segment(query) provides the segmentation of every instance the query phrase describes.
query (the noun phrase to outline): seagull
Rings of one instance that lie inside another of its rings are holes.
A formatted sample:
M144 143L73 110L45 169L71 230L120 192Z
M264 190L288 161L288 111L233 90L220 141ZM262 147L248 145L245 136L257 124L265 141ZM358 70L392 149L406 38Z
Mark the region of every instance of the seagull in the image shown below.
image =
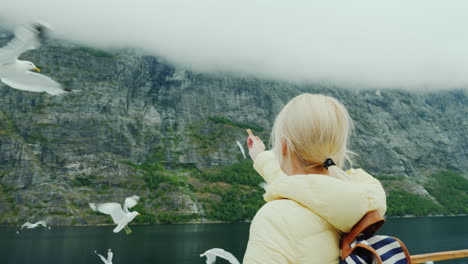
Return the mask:
M236 140L236 142L241 151L244 158L246 158L245 151L242 145L239 141Z
M94 253L98 255L103 262L105 264L112 264L113 253L111 249L108 249L107 258L107 259L105 258L101 255L96 252L98 251L94 251Z
M44 221L39 221L33 224L29 222L24 223L20 229L21 230L26 227L26 228L31 229L33 229L39 226L40 225L45 226L43 227L47 227L47 223Z
M262 188L263 188L266 192L269 186L266 182L262 182L257 185Z
M201 257L207 256L206 264L214 264L216 260L216 257L219 257L227 260L229 263L234 264L240 264L239 262L231 253L219 248L215 248L208 250L199 256Z
M31 50L38 48L46 33L50 28L43 23L39 22L36 22L29 25L24 25L17 28L15 32L15 37L7 45L0 49L0 81L13 88L20 90L32 92L45 92L51 95L59 95L68 92L60 84L49 77L32 71L40 72L40 69L35 66L33 62L18 60L18 57L25 52Z
M124 227L127 235L131 233L131 229L127 226L136 216L141 215L135 211L131 212L127 210L135 206L140 198L139 196L134 195L126 198L122 209L121 204L117 203L88 203L92 210L100 212L111 216L113 221L117 225L112 232L116 233L120 232Z
M44 221L39 221L33 224L29 222L27 222L21 226L20 230L24 229L22 228L33 229L39 226L40 225L41 225L47 228L48 227L46 222ZM19 234L19 231L17 231L17 234ZM50 230L50 227L49 228Z

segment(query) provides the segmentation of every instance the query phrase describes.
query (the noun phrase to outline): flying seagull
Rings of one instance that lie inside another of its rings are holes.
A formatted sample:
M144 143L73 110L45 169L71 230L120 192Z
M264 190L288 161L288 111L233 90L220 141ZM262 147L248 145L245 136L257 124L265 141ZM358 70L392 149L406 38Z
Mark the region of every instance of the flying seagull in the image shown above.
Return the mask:
M95 251L93 252L98 255L103 262L105 264L112 264L113 253L111 249L108 249L107 258L107 259L103 257L103 256L99 254Z
M126 198L122 209L121 204L117 203L88 203L92 210L100 212L111 216L113 221L117 225L112 232L116 233L120 232L124 227L127 235L131 233L131 229L127 226L136 216L140 215L137 211L130 212L129 209L135 206L140 198L139 196L134 195Z
M239 141L236 141L236 143L241 151L244 158L246 158L245 151L242 145Z
M227 260L229 263L234 264L240 264L239 262L231 253L219 248L215 248L208 250L199 256L202 257L206 256L206 264L214 264L216 260L216 257L219 257Z
M33 62L18 60L18 57L25 52L31 50L36 49L40 46L40 42L44 39L48 28L44 23L36 22L35 23L18 27L15 32L15 36L7 45L0 49L0 81L13 88L20 90L32 92L45 92L51 95L59 95L68 92L60 84L49 77L32 71L40 72L40 69L35 66Z
M48 227L46 222L44 221L39 221L33 224L29 222L24 223L21 227L20 230L24 229L22 228L33 229L41 225L49 229L51 228L49 227ZM17 231L17 234L19 234L19 231Z
M45 226L43 227L47 227L47 223L44 221L39 221L33 224L29 222L24 223L20 229L21 230L26 227L26 228L31 229L33 229L39 226L40 225Z

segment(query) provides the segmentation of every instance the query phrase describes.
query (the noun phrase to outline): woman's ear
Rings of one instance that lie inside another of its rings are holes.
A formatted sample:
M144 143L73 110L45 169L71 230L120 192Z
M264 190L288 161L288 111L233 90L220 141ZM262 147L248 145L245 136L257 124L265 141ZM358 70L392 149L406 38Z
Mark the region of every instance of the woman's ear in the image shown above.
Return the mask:
M282 140L281 143L282 155L285 156L286 156L288 151L286 142L284 141L286 140Z

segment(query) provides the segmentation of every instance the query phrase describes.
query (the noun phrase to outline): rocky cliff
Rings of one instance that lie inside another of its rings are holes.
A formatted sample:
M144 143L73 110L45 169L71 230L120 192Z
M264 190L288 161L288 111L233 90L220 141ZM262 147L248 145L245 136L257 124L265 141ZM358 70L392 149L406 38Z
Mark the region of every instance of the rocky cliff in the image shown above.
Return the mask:
M252 77L229 74L201 74L178 68L155 57L142 55L130 50L109 52L96 50L58 41L48 41L41 49L24 54L21 59L32 61L48 75L75 91L63 96L56 96L18 91L0 83L0 224L14 224L43 217L55 224L96 224L106 219L89 210L87 202L116 201L122 202L126 196L136 194L144 198L140 209L152 216L180 216L182 220L203 217L213 201L223 202L224 196L214 189L226 189L229 184L207 181L203 174L217 173L221 168L243 162L234 140L245 141L245 127L253 128L266 140L275 117L283 105L294 96L306 92L327 94L338 98L348 107L356 128L351 147L358 154L354 159L354 166L364 168L375 175L405 177L409 191L429 196L422 184L426 175L443 170L464 173L468 171L467 141L468 121L467 86L458 90L435 92L409 92L398 90L357 90L321 84L304 84L264 80ZM237 185L243 195L254 192L257 198L262 196L260 188ZM8 32L0 31L0 47L12 37Z

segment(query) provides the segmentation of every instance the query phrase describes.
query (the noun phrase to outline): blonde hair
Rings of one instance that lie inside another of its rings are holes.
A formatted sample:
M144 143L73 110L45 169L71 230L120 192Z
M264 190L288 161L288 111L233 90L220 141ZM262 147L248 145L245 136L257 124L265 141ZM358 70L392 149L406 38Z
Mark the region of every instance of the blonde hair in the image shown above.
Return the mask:
M325 95L304 93L294 98L286 104L278 115L273 126L271 136L271 142L277 158L281 163L283 162L282 143L286 144L287 150L286 159L290 160L292 152L296 155L302 168L307 169L322 166L326 159L330 158L335 162L337 166L332 166L328 168L328 175L340 178L347 178L344 172L339 168L343 168L346 161L350 162L350 155L352 152L347 148L348 140L353 128L353 123L344 105L334 98Z

